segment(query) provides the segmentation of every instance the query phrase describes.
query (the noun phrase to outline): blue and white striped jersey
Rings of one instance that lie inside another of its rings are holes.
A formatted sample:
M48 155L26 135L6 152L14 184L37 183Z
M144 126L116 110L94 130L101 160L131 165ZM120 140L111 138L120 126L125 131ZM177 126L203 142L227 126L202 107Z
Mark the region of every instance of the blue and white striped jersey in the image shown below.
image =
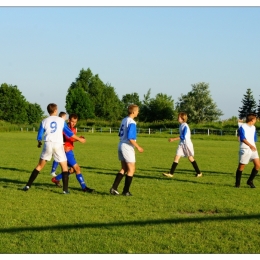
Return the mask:
M125 143L130 144L129 139L136 140L136 122L130 117L125 117L122 121L120 126L119 133L120 141L121 143Z

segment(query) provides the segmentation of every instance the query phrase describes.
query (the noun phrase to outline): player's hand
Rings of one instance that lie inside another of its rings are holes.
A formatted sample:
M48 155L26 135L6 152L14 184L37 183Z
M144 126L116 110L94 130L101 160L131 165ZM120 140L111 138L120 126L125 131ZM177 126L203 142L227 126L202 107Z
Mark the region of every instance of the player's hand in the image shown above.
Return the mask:
M169 138L168 140L169 142L173 142L174 140L174 138Z
M82 143L85 143L86 141L87 140L83 137L80 137L80 140L78 140Z
M37 147L40 148L41 148L42 144L41 140L40 142L39 140L38 143Z

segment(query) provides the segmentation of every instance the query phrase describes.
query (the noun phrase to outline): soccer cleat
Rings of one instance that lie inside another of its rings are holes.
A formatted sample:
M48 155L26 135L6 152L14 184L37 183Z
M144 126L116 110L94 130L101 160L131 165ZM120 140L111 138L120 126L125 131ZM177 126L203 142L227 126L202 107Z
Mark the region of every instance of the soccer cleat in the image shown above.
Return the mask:
M202 177L202 173L198 173L200 174L196 174L196 177Z
M95 191L95 190L87 187L83 189L83 192L94 193Z
M235 187L238 188L240 187L240 184L235 183Z
M169 177L173 177L173 174L169 173L163 173L164 176Z
M129 192L123 192L122 195L127 196L134 196Z
M110 190L110 194L115 195L119 195L119 192L116 190L112 188Z
M62 187L60 183L61 182L55 179L57 178L53 177L51 181L56 185L56 186L61 188Z
M54 177L56 177L57 176L55 172L52 172L50 175Z
M70 194L70 192L68 191L63 191L63 194Z
M28 191L30 187L29 186L25 186L22 190L24 191Z
M254 184L253 185L253 181L247 181L247 184L252 188L256 188Z

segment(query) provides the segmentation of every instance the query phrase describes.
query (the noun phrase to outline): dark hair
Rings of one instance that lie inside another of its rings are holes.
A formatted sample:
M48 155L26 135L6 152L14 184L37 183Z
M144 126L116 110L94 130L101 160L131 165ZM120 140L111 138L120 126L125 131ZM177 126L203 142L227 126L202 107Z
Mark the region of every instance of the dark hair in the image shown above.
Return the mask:
M49 114L53 114L56 109L57 111L57 105L54 103L50 103L49 105L48 103L47 110Z
M247 123L251 121L255 118L257 118L257 115L254 113L248 113L246 117L246 123Z
M66 115L66 112L61 111L59 114L59 117L64 117L62 116Z
M69 115L69 119L75 118L73 119L78 119L78 115L76 113L72 113Z

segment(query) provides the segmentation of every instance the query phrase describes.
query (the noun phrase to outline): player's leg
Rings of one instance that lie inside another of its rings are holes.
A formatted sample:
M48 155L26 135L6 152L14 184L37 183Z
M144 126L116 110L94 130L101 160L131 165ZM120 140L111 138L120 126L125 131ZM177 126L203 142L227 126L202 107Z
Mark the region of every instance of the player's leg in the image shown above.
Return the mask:
M240 186L241 179L242 173L246 165L249 163L252 152L250 149L240 149L239 152L239 163L236 172L236 178L235 187L239 188Z
M56 173L57 168L59 164L60 163L54 160L52 164L52 166L50 175L54 177L57 176Z
M202 175L202 173L199 168L196 161L195 160L193 156L189 156L188 159L191 163L196 173L196 177L201 177Z
M255 188L255 186L253 182L254 179L257 174L260 167L260 163L259 158L255 158L252 160L254 164L253 170L252 168L251 175L249 177L247 181L247 183L251 188Z
M178 163L181 157L181 155L177 155L176 155L172 164L169 172L163 173L164 176L169 177L173 177L174 175L174 171L175 173L176 168L178 165ZM180 149L177 149L177 154L178 153L180 154L180 151L178 151Z
M135 172L135 162L128 162L126 163L127 165L127 174L125 178L125 184L123 189L123 193L122 194L126 196L132 196L132 194L130 192L130 188L133 178L133 176Z
M123 154L122 150L123 148L123 144L121 143L119 143L118 148L118 158L121 163L121 168L119 172L117 174L115 178L112 186L110 190L110 194L115 195L119 195L119 194L118 190L117 190L120 183L124 176L127 171L127 167Z
M46 163L46 160L44 160L40 158L39 161L38 165L36 167L32 172L26 185L23 189L25 191L27 191L31 186L34 181L37 177L39 173L44 167Z
M117 190L120 183L124 176L127 171L127 165L125 161L123 159L121 162L121 168L119 172L118 172L116 176L113 184L111 190L110 188L110 193L113 195L119 195L119 192Z

